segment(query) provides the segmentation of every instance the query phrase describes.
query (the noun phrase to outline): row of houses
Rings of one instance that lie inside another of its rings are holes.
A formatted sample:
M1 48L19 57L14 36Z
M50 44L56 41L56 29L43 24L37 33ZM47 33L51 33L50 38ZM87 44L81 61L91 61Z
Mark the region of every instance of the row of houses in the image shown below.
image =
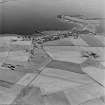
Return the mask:
M72 31L60 32L53 34L55 33L51 34L50 33L48 34L39 34L41 33L37 34L28 35L24 35L20 36L22 37L22 40L27 40L27 41L31 40L32 42L32 40L38 42L36 43L40 44L50 41L59 40L65 38L67 38L71 36L75 39L77 39L78 38L80 34L96 34L91 32L87 30L80 31L74 30Z
M71 36L75 38L78 38L78 35L76 34L71 33L73 32L67 32L63 33L55 34L49 35L45 35L38 37L32 39L38 42L37 43L41 44L49 41L59 40L65 38L67 38Z

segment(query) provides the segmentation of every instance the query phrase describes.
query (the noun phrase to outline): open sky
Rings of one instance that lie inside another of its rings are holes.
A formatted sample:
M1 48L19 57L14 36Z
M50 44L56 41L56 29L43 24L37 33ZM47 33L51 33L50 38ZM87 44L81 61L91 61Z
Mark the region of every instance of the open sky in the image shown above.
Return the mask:
M61 29L62 30L67 29L71 29L72 25L65 24L58 21L57 22L56 16L59 14L72 15L81 14L90 17L103 17L104 15L104 2L105 0L6 0L9 1L2 4L0 4L0 27L5 28L4 33L18 33L22 32L24 33L29 32L33 32L33 29L44 30L48 29L49 30ZM0 34L2 32L1 30ZM4 9L3 7L4 4ZM3 0L0 0L1 1Z

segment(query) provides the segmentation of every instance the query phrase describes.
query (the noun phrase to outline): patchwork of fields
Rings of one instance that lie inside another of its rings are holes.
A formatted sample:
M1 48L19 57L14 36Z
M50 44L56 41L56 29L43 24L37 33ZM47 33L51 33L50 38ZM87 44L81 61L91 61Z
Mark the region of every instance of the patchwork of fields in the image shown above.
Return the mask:
M105 105L105 82L104 78L105 72L105 59L104 55L105 49L105 40L104 42L105 37L101 35L92 36L84 35L79 35L81 36L77 39L70 38L65 38L60 40L44 43L44 47L41 49L36 48L35 50L36 54L32 57L30 61L28 61L30 56L30 50L32 46L30 41L23 41L11 42L10 43L9 38L0 39L0 104L4 104L29 105ZM88 52L87 51L93 52L97 54L99 56L95 59L86 57L83 57L84 52ZM13 69L10 68L12 67Z

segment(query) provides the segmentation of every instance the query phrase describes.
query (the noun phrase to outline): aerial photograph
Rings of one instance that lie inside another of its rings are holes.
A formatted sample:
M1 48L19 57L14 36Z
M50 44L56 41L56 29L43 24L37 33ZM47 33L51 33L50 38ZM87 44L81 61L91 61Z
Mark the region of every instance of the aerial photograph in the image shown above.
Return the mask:
M0 105L105 105L105 10L105 0L0 0Z

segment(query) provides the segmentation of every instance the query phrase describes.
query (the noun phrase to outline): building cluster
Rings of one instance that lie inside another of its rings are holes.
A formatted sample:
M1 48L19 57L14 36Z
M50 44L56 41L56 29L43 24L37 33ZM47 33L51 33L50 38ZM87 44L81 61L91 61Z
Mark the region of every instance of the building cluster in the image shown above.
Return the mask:
M37 33L39 34L27 35L22 35L22 40L25 41L32 41L32 44L34 48L38 48L43 46L43 43L45 43L49 41L60 40L61 39L70 37L70 36L74 38L75 39L77 39L78 38L80 34L95 34L87 30L80 31L78 30L71 30L73 31L60 32L60 31L56 33L55 32L51 34L49 33L50 34L47 33L43 34Z
M67 33L62 33L49 35L45 35L37 37L33 37L32 40L33 40L39 44L42 44L49 41L59 40L64 38L68 38L69 36L73 36L75 35L71 32L65 32ZM77 36L76 34L75 38Z
M50 41L59 40L65 38L67 38L71 36L75 39L77 39L78 38L80 34L95 34L87 30L80 31L74 30L72 31L70 31L62 33L58 32L60 33L49 35L45 35L37 37L34 37L36 42L39 44L40 44Z
M56 33L55 32L53 33L48 33L50 34L46 33L42 34L42 36L39 32L39 34L27 35L22 35L22 40L29 40L27 41L31 40L32 41L33 40L37 42L39 44L40 44L50 41L58 40L64 38L69 38L67 37L71 36L75 39L77 39L78 38L80 34L92 34L97 35L95 33L91 32L88 30L81 30L83 31L79 30L81 31L77 30L71 30L73 31L60 32L60 31Z

